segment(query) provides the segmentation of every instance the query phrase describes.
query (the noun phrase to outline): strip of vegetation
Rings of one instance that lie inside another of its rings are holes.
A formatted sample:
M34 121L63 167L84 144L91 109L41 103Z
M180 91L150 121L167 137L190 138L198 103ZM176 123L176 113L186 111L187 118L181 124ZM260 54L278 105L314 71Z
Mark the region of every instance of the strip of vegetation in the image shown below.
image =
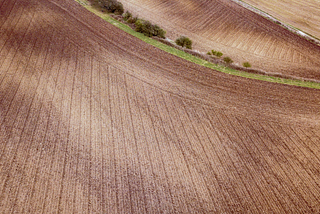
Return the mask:
M119 21L123 22L124 23L128 23L130 27L136 31L141 33L149 37L156 36L160 38L165 38L166 31L159 27L158 25L154 24L147 20L140 19L137 17L133 17L133 15L128 11L127 10L124 14L124 9L122 3L117 1L118 0L87 0L90 1L93 7L100 8L102 13L103 12L112 13L111 16ZM75 1L79 2L79 0Z
M223 55L223 53L219 51L214 50L210 50L212 51L207 52L207 56L208 55L212 57L214 57L221 58ZM224 57L223 60L224 63L229 66L233 63L233 60L229 57ZM248 62L245 62L242 64L244 68L250 68L251 66L252 65ZM235 69L237 69L236 67Z
M138 19L135 23L136 26L135 31L142 33L146 36L150 37L155 36L159 37L160 38L165 38L166 31L165 31L158 26L159 25L154 25L149 22L149 21Z
M138 22L138 17L133 17L133 15L128 11L127 10L125 14L124 12L123 18L125 22L126 20L126 22L131 24L136 22L137 20Z
M116 14L117 15L122 15L124 13L124 9L122 3L117 1L118 0L95 0L96 5L106 10L107 12Z
M85 8L102 18L106 21L117 27L122 30L138 38L147 43L167 52L174 55L194 63L216 70L225 73L242 77L271 82L297 86L320 89L320 83L313 82L300 80L288 79L283 78L252 73L242 71L233 69L229 67L223 66L218 64L214 64L208 61L195 56L186 52L170 46L146 36L141 33L137 32L127 25L121 22L98 10L94 7L89 5L84 5Z

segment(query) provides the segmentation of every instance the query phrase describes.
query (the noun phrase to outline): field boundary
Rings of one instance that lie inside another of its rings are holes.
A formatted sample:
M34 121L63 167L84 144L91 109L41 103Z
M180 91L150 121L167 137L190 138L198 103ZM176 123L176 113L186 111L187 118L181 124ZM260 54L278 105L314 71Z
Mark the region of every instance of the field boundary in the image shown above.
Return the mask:
M320 46L320 40L314 36L310 34L305 32L300 29L285 23L278 19L272 16L266 12L245 2L241 0L232 0L232 1L249 10L257 14L262 16L286 29L299 36L319 46Z
M85 0L74 0L77 2L88 10L101 18L111 24L131 35L151 45L169 53L189 61L212 69L221 72L242 77L264 81L289 85L311 88L320 89L320 81L309 79L300 78L292 76L285 76L281 74L270 73L263 71L253 69L243 68L239 66L233 65L227 67L223 65L213 63L201 57L193 55L190 50L188 50L177 48L172 45L166 44L158 39L151 38L144 35L135 31L131 27L112 17L108 14L100 11L96 8L85 2Z
M258 69L249 68L243 67L233 64L227 64L220 58L211 57L206 54L193 50L184 48L175 44L168 40L156 37L152 38L163 43L170 46L190 54L196 57L198 57L205 60L215 64L219 64L219 65L240 71L256 74L268 76L278 77L281 78L295 80L300 80L311 82L320 83L320 81L319 80L309 79L298 77L283 74L279 73L273 73Z

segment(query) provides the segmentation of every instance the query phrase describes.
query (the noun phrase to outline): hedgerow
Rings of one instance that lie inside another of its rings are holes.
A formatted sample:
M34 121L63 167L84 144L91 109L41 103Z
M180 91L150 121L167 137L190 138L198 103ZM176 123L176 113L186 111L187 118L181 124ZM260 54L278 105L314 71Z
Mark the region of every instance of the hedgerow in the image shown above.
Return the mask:
M106 9L108 12L117 14L118 15L122 15L124 13L124 9L122 3L117 1L118 0L97 0L96 3L102 8Z
M142 33L146 36L150 37L155 36L159 37L160 38L165 38L166 31L162 29L157 25L153 25L150 21L142 20L143 19L138 19L135 23L136 26L135 31Z
M123 20L126 21L126 22L131 24L136 22L138 19L138 17L133 17L133 15L128 11L126 11L123 15Z
M126 11L123 15L123 19L126 21L131 18L132 18L132 14L128 11Z

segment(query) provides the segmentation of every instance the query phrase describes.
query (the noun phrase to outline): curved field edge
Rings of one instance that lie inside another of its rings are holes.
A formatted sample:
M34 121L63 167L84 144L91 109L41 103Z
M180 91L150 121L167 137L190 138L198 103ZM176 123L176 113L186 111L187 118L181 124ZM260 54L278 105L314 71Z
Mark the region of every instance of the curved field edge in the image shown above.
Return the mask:
M278 14L270 8L264 5L260 5L251 1L245 0L246 1L238 0L232 0L235 2L240 4L244 6L249 6L250 11L251 9L267 18L272 20L273 21L278 21L284 27L300 36L318 45L320 45L320 37L312 33L311 33L310 29L306 28L302 28L304 27L297 24L292 24L297 22L298 21L294 21L293 23L286 22L282 19L286 19L286 16L282 16ZM274 12L274 15L270 14ZM313 16L312 12L310 15ZM310 24L307 25L310 26ZM268 12L266 11L269 10Z
M253 79L275 83L284 84L309 88L320 89L320 83L306 81L300 80L295 80L257 74L236 70L231 68L215 64L212 63L172 47L155 40L135 31L128 26L114 19L107 14L99 11L95 8L90 5L88 5L85 1L77 0L76 1L88 10L106 21L122 30L131 35L151 45L171 54L189 61L218 71L232 75Z
M238 4L266 18L277 24L282 26L284 28L301 37L319 46L320 44L320 39L314 35L313 35L305 30L303 30L291 24L287 23L282 20L258 7L251 4L246 1L238 0L231 0Z

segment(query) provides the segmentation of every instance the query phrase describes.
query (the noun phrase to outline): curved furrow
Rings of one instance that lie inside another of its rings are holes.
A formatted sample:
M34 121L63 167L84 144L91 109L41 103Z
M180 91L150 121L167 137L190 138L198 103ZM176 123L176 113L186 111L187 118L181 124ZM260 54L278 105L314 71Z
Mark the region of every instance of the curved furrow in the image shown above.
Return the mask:
M167 36L173 40L180 35L186 35L194 41L194 48L205 53L212 49L216 49L231 57L237 64L241 64L245 61L250 61L254 68L261 69L269 72L285 74L314 79L319 79L319 68L320 64L317 61L320 55L320 50L318 46L292 33L278 25L243 7L230 0L208 1L203 0L191 2L187 0L178 1L162 1L164 0L151 1L147 0L139 2L128 0L121 0L125 7L141 17L158 24L167 31ZM303 55L303 59L295 63L280 55L281 51L287 52L292 48ZM263 42L272 49L269 54L255 50ZM260 38L262 34L266 34L273 39L264 41ZM272 45L272 40L278 40L277 45ZM304 66L308 67L303 73ZM278 46L284 46L279 50ZM236 40L240 42L233 43Z
M146 44L97 17L72 0L46 0L39 2L35 0L16 0L13 6L10 0L0 1L1 11L10 10L0 14L4 21L1 26L0 114L0 210L6 213L175 213L316 213L320 211L320 202L318 196L320 192L319 173L320 151L317 145L320 138L319 90L283 85L238 77L215 71L186 61ZM263 55L269 54L279 60L287 59L308 61L302 49L299 53L293 46L286 50L287 41L275 39L264 31L256 29L248 39L252 46L243 43L242 49ZM189 10L202 8L205 4L222 8L229 5L228 1L210 2L178 1L172 4L176 10L183 6L182 14ZM220 38L221 42L227 45L235 46L243 40L232 41L233 36L227 34L228 27L220 26L219 35L214 35L204 28L203 35ZM243 10L228 14L217 12L231 17L242 17L239 21L245 27L235 26L234 35L245 35L243 29L257 28L244 21ZM139 0L137 4L143 3L153 9L170 7L171 1L153 1ZM274 43L271 50L262 41ZM209 26L212 22L208 19L202 22ZM193 21L191 16L187 19Z

